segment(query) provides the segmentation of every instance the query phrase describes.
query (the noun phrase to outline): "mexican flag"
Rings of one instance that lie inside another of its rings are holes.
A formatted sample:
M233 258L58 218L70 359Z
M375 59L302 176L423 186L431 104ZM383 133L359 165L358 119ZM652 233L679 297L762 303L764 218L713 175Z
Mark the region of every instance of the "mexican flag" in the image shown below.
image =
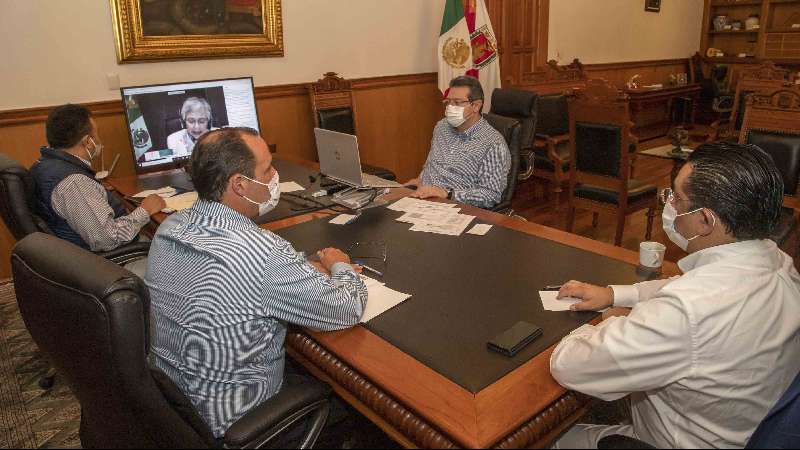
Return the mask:
M485 0L466 0L465 16L470 34L470 38L472 54L472 69L468 71L467 75L473 76L479 79L483 88L485 97L484 106L484 113L490 110L493 90L501 87L500 64L497 42L485 4Z
M479 79L483 88L485 97L484 111L489 112L491 105L491 96L494 89L501 87L499 56L497 43L484 0L446 0L438 45L439 67L439 76L438 83L440 89L445 96L451 79L465 74Z
M472 66L472 50L470 44L470 36L462 0L446 0L438 45L439 70L438 79L439 88L445 96L450 81L454 78L465 74Z
M131 142L133 143L135 158L137 160L145 153L153 147L152 141L145 122L144 117L140 109L133 96L129 96L126 101L126 107L131 137Z

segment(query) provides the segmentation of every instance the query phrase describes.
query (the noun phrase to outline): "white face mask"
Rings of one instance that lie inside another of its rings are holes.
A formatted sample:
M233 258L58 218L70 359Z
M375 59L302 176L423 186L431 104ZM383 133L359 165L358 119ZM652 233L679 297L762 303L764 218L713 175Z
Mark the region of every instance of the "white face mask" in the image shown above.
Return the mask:
M699 234L691 238L686 238L678 232L675 226L675 222L678 217L693 214L705 208L701 208L682 214L678 214L671 202L666 202L662 215L662 226L669 239L683 250L687 252L689 242L699 237ZM714 221L712 227L716 225L716 219L714 215L712 215Z
M465 107L461 106L451 105L447 105L445 113L446 120L452 127L456 128L462 125L466 120L464 116Z
M90 161L94 160L97 157L102 154L103 150L103 145L99 145L94 141L92 137L89 137L89 139L94 146L94 152L90 152L87 147L86 151Z
M278 204L280 197L280 189L279 174L277 171L268 184L266 184L242 175L243 177L252 182L268 187L270 195L269 199L260 203L252 200L245 196L242 196L244 199L254 204L258 205L259 216L262 216L273 210Z

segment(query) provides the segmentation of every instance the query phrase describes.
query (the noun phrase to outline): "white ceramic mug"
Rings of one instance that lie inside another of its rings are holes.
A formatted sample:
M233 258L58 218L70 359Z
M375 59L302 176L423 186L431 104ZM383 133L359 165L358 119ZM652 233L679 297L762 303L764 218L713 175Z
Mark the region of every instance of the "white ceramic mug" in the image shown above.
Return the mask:
M645 267L652 268L658 268L662 266L666 249L666 246L658 242L653 242L649 241L640 243L640 264Z

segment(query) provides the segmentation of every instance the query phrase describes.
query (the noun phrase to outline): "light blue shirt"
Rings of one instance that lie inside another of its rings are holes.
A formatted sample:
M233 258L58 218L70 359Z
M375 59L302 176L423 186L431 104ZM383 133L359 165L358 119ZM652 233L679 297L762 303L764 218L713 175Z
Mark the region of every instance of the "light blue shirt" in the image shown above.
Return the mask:
M491 208L499 203L506 188L508 174L511 167L511 156L503 136L482 117L477 123L462 133L442 119L435 127L430 151L421 175L421 184L437 186L453 190L453 200L483 208Z
M151 358L154 365L165 372L187 396L216 437L221 437L232 424L251 409L279 392L282 384L284 365L284 343L287 323L327 331L342 329L358 324L367 302L367 288L349 264L340 263L334 266L330 277L319 272L294 250L289 242L270 232L259 228L253 221L221 203L198 200L193 207L171 216L159 228L152 242L145 282L150 290L152 327Z

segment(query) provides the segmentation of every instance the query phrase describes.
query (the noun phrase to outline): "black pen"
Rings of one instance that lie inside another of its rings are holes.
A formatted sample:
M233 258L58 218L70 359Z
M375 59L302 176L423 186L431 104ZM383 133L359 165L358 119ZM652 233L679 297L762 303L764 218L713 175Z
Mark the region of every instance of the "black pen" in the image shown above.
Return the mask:
M560 290L562 287L562 285L551 285L549 286L545 286L545 287L540 290L542 291L560 291Z

